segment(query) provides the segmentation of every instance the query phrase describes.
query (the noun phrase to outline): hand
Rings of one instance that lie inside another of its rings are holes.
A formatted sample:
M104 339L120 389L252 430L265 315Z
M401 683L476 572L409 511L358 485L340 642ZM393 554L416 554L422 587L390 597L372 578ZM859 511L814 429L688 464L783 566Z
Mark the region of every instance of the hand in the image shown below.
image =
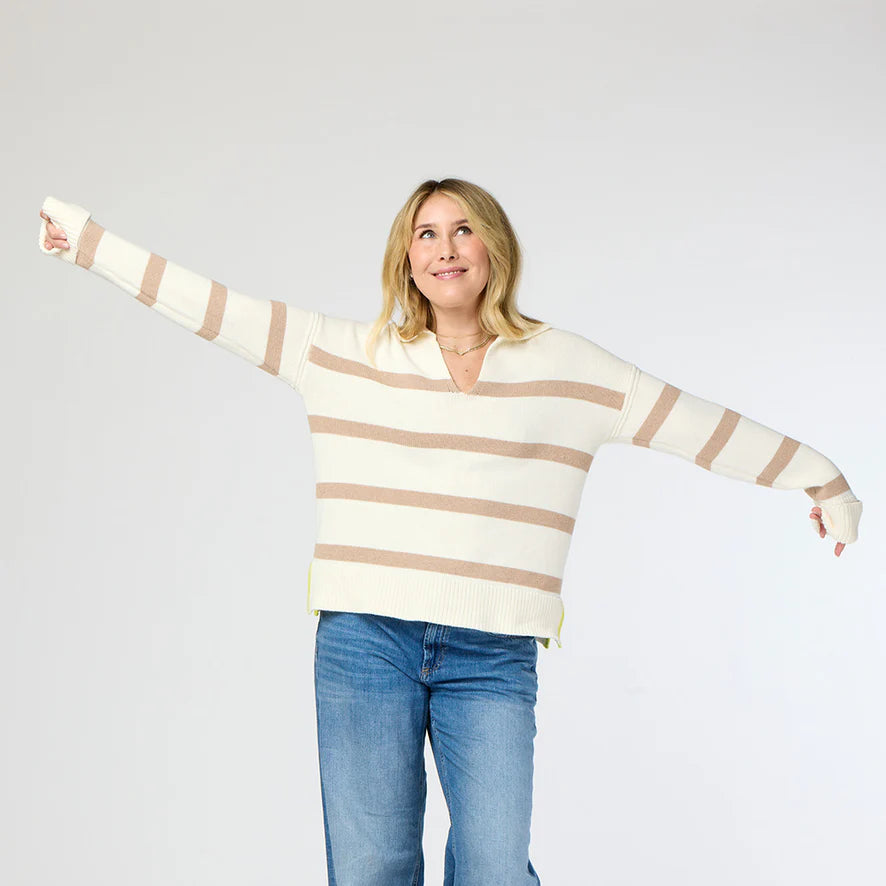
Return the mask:
M51 222L50 218L41 208L40 216L47 221L47 234L50 239L45 241L45 245L47 249L56 248L70 249L65 231L60 227Z
M810 519L816 520L818 524L817 528L820 537L823 538L827 535L826 529L822 520L822 515L821 508L816 506L811 509L810 515ZM837 542L836 544L834 554L839 557L846 544Z

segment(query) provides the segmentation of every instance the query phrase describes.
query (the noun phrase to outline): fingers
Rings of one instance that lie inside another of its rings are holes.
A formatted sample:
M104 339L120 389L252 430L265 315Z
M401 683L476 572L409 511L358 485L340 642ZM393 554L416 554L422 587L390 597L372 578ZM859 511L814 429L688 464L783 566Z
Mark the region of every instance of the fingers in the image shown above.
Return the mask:
M40 216L47 221L46 228L48 238L45 243L47 249L58 248L69 249L70 245L67 240L66 232L60 227L53 223L48 215L41 208Z
M825 538L826 534L826 530L822 520L822 513L820 507L813 507L809 515L809 518L817 522L817 530L820 537ZM840 556L846 546L846 543L837 542L834 550L835 556Z

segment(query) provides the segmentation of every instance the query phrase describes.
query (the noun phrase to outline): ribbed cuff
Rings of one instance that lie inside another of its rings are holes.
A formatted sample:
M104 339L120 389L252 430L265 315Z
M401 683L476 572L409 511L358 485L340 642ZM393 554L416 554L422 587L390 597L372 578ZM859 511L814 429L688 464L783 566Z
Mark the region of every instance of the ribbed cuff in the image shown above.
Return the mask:
M41 217L40 237L38 242L40 250L45 253L57 255L64 260L75 264L81 235L90 217L89 211L78 205L64 202L48 195L44 201L42 208L54 224L64 229L70 248L65 249L58 247L48 248L44 245L48 238L47 221Z
M847 544L855 542L858 537L858 526L863 508L862 502L855 497L851 490L847 490L840 494L816 503L822 509L822 520L829 535L839 542Z

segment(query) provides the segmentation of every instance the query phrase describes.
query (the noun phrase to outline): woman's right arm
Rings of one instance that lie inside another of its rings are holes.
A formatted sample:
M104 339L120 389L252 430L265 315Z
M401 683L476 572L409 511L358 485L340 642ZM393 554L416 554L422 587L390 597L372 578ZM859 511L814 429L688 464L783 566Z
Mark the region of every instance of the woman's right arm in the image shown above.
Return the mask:
M281 301L256 299L188 270L118 236L96 223L85 208L47 196L43 205L39 244L41 251L97 273L147 306L200 336L238 355L298 390L308 348L322 316L319 312L300 309Z

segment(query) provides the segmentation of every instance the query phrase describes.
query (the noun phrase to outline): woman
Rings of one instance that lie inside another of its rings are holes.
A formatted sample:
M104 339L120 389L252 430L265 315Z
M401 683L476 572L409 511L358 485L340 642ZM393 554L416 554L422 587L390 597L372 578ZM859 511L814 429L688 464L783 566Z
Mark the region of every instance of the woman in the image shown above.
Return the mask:
M528 317L515 307L522 253L503 208L487 191L461 179L421 183L393 220L383 264L383 312L372 325L243 295L123 240L95 223L84 208L47 197L42 213L40 248L100 274L150 307L285 381L301 394L307 408L315 459L318 537L308 574L308 609L318 615L315 651L315 697L329 883L341 886L423 883L422 829L426 794L424 743L428 733L451 818L445 860L445 884L540 884L529 856L538 643L559 642L564 613L560 586L582 490L596 450L605 442L623 442L674 453L716 473L775 488L804 490L815 502L810 515L820 536L832 535L837 557L856 537L862 506L835 465L805 444L663 382L581 336Z

